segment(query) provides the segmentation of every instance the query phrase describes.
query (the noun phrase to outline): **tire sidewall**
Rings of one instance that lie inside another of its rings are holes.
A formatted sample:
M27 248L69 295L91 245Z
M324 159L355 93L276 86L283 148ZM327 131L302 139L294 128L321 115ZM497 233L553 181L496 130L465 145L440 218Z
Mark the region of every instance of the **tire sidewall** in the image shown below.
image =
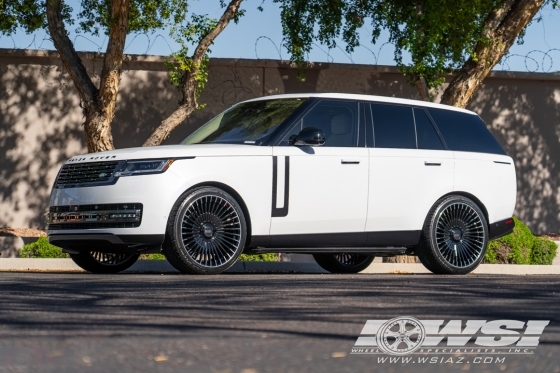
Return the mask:
M485 217L478 205L468 198L461 196L449 196L436 205L435 211L431 215L431 219L429 223L429 230L431 246L430 249L435 257L439 265L445 267L447 273L454 274L464 274L469 273L479 266L485 256L489 240L488 237L489 236L488 225ZM451 264L445 259L436 246L436 225L439 214L447 207L452 204L459 202L469 205L477 214L482 223L482 226L484 234L484 246L480 255L474 263L466 267L457 267Z
M140 254L130 254L129 257L122 262L118 264L114 265L109 265L103 264L99 262L88 252L82 252L78 254L70 254L71 259L80 267L85 270L92 273L107 274L113 274L118 273L127 269L131 267L138 259Z
M349 274L354 273L358 273L366 269L372 263L375 258L374 256L360 255L366 257L363 261L358 264L351 266L341 263L337 260L335 256L341 254L313 254L313 256L318 265L327 271L333 273L345 273Z
M203 274L211 274L220 273L231 267L237 260L244 249L247 235L247 227L245 217L242 209L238 202L229 194L221 189L213 187L200 187L185 193L178 201L179 207L173 217L172 225L174 242L174 249L181 259L194 273ZM238 215L241 227L241 234L239 246L235 254L231 257L229 261L218 267L207 267L201 265L191 258L183 244L181 231L182 219L186 211L192 202L201 197L209 195L217 195L226 200L232 205Z

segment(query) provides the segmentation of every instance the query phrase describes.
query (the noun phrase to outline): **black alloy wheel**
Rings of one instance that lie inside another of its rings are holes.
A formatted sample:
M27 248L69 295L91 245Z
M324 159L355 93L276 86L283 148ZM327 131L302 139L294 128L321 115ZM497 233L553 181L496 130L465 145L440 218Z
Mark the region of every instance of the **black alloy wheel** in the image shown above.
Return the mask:
M247 234L246 222L242 209L235 199L223 190L213 187L202 187L185 193L179 198L170 215L163 250L168 260L175 268L184 273L195 274L215 274L223 272L234 264L244 248Z
M107 253L95 251L90 251L88 252L83 252L76 254L70 254L70 256L75 263L84 270L94 273L105 274L111 274L123 271L129 268L137 261L139 254L119 253Z
M327 271L333 273L357 273L362 271L368 267L372 263L375 258L374 256L363 255L359 254L348 254L341 253L337 254L312 254L317 264Z
M475 202L463 196L448 196L437 202L428 216L422 234L422 241L418 251L419 260L431 271L440 274L467 274L476 268L484 258L488 242L488 226L485 216Z

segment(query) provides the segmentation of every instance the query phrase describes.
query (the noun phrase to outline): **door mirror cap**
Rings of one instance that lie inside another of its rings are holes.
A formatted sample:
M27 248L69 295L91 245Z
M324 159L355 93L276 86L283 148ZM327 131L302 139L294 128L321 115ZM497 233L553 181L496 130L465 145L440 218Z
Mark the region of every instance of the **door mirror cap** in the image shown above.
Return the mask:
M314 128L312 127L308 127L301 130L298 135L290 137L290 144L297 146L320 146L324 144L326 139L324 133L321 129Z

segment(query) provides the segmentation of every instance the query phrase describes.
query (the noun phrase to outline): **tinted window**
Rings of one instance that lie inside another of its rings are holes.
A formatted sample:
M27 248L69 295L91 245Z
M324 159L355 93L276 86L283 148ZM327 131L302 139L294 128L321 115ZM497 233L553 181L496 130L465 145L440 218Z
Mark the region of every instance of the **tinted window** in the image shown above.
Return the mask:
M476 115L449 110L429 108L428 110L434 120L450 150L476 152L499 154L505 155L506 154L495 138L491 134L482 120Z
M411 107L381 104L371 104L371 109L373 118L374 132L374 142L376 148L401 148L416 149L416 138L413 115Z
M290 137L298 134L301 129L309 127L321 129L324 132L326 140L323 146L334 147L356 147L358 136L358 102L332 101L322 100L307 113L305 115L282 141L281 145L287 145Z
M418 145L418 149L422 149L441 150L445 149L432 123L423 109L415 108L414 111L414 117L416 125L416 129Z

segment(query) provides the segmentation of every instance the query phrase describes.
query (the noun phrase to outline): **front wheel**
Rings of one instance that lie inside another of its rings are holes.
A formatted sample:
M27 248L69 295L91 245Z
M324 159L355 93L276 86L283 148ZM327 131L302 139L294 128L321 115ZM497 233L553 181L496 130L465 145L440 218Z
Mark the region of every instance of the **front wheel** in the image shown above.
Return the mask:
M170 214L165 240L163 244L163 252L170 263L182 273L195 274L215 274L223 272L234 264L244 248L247 234L246 221L242 209L236 200L223 190L213 187L202 187L184 193L176 203Z
M427 269L437 274L466 274L474 270L484 258L488 242L488 227L486 219L480 208L471 199L461 196L449 196L441 199L434 205L427 218L422 233L421 245L418 249L418 257Z
M89 252L83 252L76 254L70 254L71 259L80 267L85 270L93 273L106 274L114 274L125 270L131 267L136 262L139 257L139 254L116 253L107 253L91 251Z
M327 271L333 273L357 273L362 271L368 267L373 261L375 257L371 256L355 254L312 254L317 264Z

